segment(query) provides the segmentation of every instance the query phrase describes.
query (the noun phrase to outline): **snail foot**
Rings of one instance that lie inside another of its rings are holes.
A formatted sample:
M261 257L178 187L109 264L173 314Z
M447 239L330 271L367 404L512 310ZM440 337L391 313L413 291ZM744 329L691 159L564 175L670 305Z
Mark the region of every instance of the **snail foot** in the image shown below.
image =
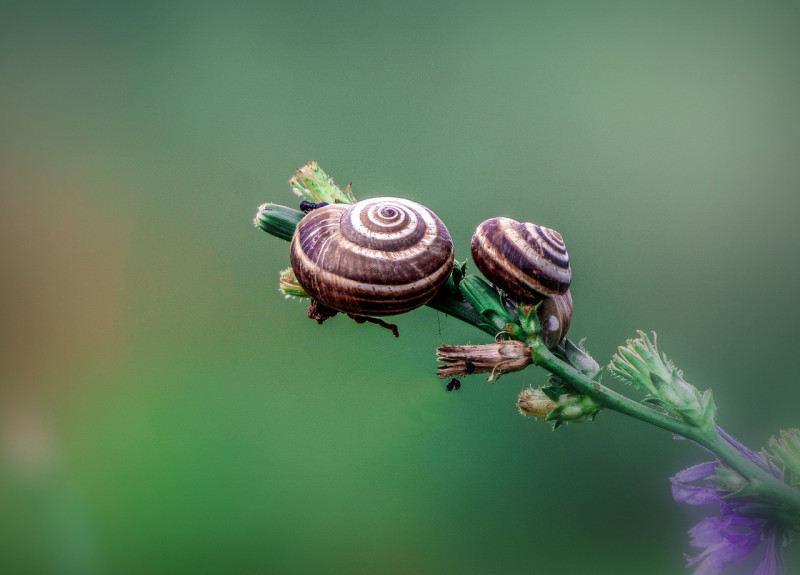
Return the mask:
M315 320L318 324L322 324L327 320L336 315L338 312L332 308L329 307L312 298L307 314L309 318Z
M369 323L373 323L391 331L395 337L399 337L398 325L388 323L378 318L357 315L355 314L348 313L346 314L358 324Z

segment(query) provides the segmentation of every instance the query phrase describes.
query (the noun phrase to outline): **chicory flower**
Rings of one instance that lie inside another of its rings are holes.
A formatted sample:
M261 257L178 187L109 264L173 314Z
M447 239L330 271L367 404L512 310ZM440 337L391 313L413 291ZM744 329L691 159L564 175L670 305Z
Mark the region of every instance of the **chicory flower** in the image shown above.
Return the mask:
M687 566L695 566L694 575L720 575L725 567L738 563L763 546L763 556L753 575L780 575L782 571L782 548L784 544L784 529L766 511L761 502L749 497L736 494L737 487L742 487L747 481L718 460L699 464L682 471L671 478L672 494L676 502L697 505L718 504L719 514L703 519L688 531L691 546L703 549L697 556L687 556ZM719 434L751 460L780 478L781 472L763 457L751 451L717 428Z

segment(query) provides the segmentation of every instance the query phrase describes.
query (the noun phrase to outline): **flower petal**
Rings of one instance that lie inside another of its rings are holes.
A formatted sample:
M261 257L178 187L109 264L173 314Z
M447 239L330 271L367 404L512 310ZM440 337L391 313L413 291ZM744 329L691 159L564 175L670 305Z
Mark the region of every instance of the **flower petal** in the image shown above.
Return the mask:
M692 505L700 505L714 503L722 503L722 496L718 490L711 486L705 485L694 485L691 482L714 477L714 470L720 465L716 462L705 462L686 469L678 473L670 479L673 499L677 502L686 503Z
M753 575L780 575L783 571L782 545L780 541L782 537L775 529L770 532L766 533L765 537L766 541L764 557Z

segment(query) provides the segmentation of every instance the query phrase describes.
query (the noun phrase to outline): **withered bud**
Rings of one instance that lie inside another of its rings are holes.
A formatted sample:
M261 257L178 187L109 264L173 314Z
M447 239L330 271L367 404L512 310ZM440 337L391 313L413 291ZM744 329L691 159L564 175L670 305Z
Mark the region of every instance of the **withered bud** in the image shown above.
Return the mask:
M517 407L522 415L544 418L548 416L559 404L547 397L541 389L535 389L530 387L521 392L518 398Z
M301 298L306 298L310 296L302 287L299 283L292 268L290 267L280 272L279 290L288 298L294 297Z
M542 388L534 389L530 387L520 393L517 404L518 409L523 415L541 418L555 422L557 427L565 422L583 422L592 420L603 407L590 397L584 395L562 394L555 399L551 399Z
M438 376L443 379L453 377L457 377L474 373L490 373L489 381L496 381L502 374L521 370L533 363L530 347L516 340L506 340L494 344L454 346L440 346L437 351L437 359L445 364L438 366Z

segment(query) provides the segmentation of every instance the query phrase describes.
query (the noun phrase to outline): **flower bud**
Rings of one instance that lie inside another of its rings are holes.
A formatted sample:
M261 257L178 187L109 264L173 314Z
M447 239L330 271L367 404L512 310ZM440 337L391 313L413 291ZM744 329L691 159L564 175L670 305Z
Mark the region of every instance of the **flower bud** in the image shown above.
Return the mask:
M522 415L537 417L556 423L556 427L566 422L583 422L589 420L593 420L602 407L591 398L584 395L566 394L556 395L551 388L549 393L541 388L535 389L530 387L521 392L518 399L517 406Z
M772 437L769 442L772 459L781 465L787 472L791 472L792 476L790 479L795 484L800 485L800 430L795 428L785 430L781 430L779 438Z
M546 418L558 405L558 403L548 398L542 390L530 387L521 392L518 398L517 407L522 415L542 418Z
M442 379L467 375L474 373L492 373L487 381L495 381L503 374L524 369L533 362L530 348L521 342L514 340L506 340L494 344L455 346L442 346L437 349L437 360L445 363L438 367L438 376Z
M620 346L613 358L608 370L621 379L631 383L649 394L645 401L657 405L672 414L695 426L708 429L713 428L715 419L715 408L710 390L701 392L683 379L683 373L663 354L659 354L655 338L652 342L647 335L639 331L639 338L627 340L627 346Z
M287 241L291 241L297 225L304 216L302 212L297 210L276 204L266 203L259 206L254 222L255 226L272 235Z
M296 176L290 179L292 190L298 197L309 200L313 203L334 203L353 204L355 200L350 190L350 184L343 191L334 183L333 179L322 170L315 161L311 161L296 171Z
M309 295L299 283L296 278L293 269L290 267L280 272L280 278L279 289L287 298L292 297L305 298L310 297Z

